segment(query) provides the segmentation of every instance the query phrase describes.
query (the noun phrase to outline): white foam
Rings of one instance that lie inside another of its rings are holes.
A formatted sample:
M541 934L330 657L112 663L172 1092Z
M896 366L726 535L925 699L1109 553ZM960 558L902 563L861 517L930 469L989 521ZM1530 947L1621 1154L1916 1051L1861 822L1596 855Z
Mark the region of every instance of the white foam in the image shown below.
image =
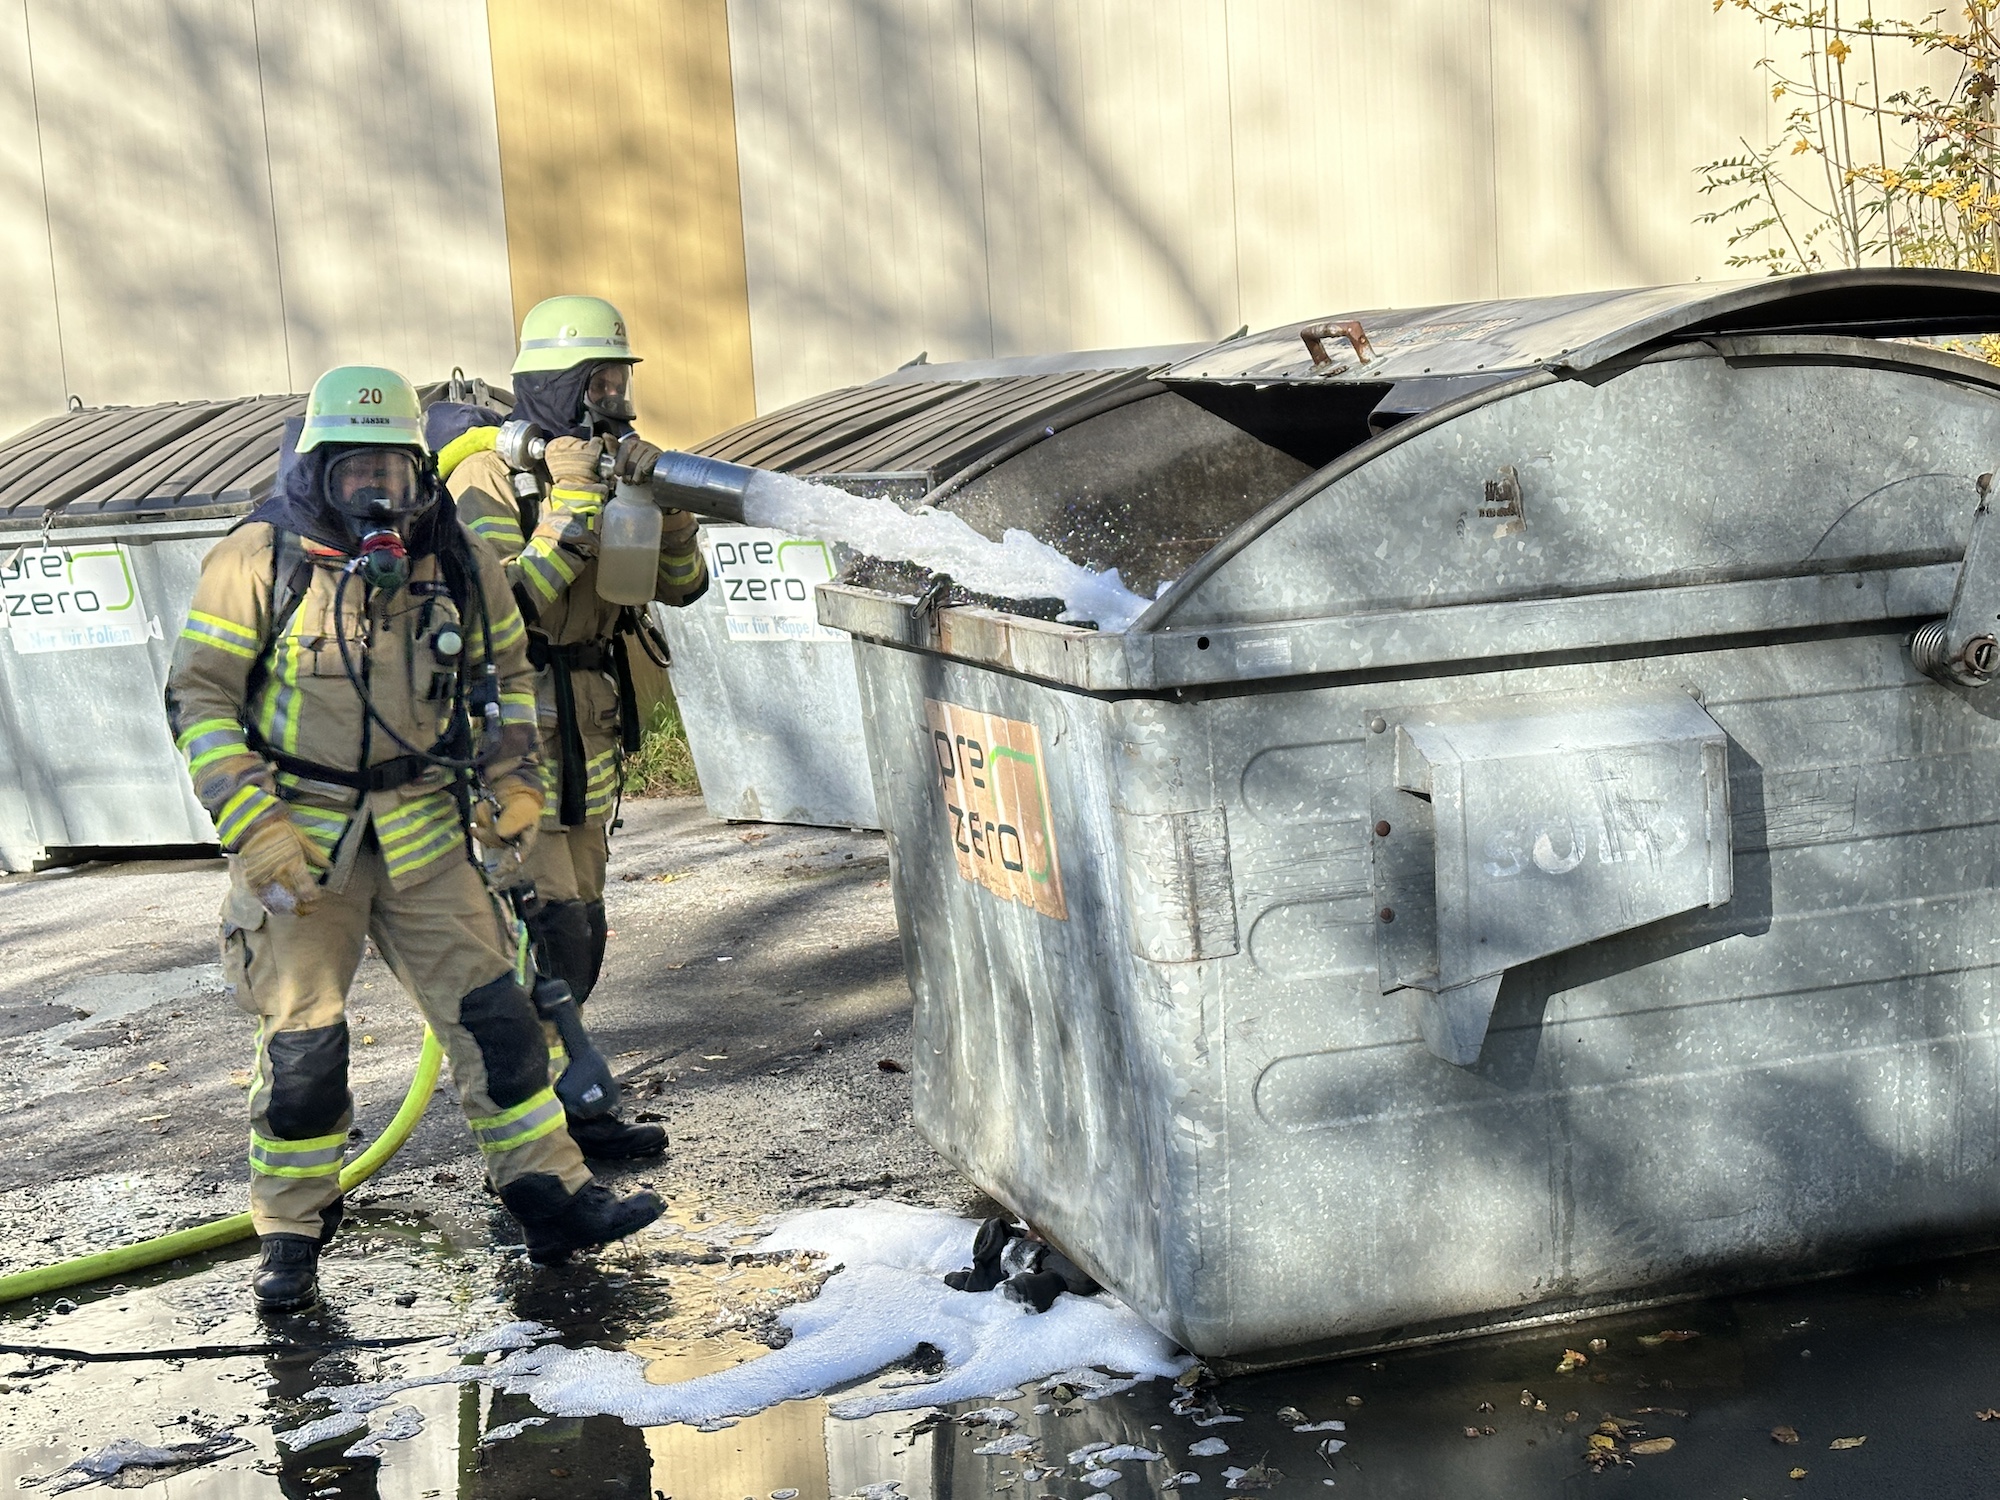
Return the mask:
M1054 1377L1093 1398L1128 1388L1142 1379L1179 1376L1190 1359L1108 1293L1087 1299L1064 1294L1042 1315L996 1293L962 1293L943 1285L942 1274L968 1262L976 1224L934 1211L881 1203L802 1214L778 1226L756 1251L814 1250L843 1266L814 1298L778 1313L793 1337L785 1347L726 1370L663 1386L646 1380L646 1361L630 1353L543 1343L515 1348L498 1361L365 1385L321 1388L311 1395L334 1404L335 1414L283 1436L294 1449L355 1429L404 1390L476 1381L529 1398L541 1411L558 1417L613 1415L633 1426L721 1424L791 1399L809 1399L863 1380L928 1343L944 1355L943 1373L920 1384L882 1385L831 1403L833 1415L850 1418L989 1397ZM1115 1380L1097 1367L1126 1373Z
M1008 529L997 544L954 514L926 509L911 514L886 498L858 496L782 474L759 470L744 492L744 515L747 523L841 544L874 558L914 563L949 577L967 590L1013 599L1056 598L1065 601L1064 620L1094 620L1104 631L1124 630L1149 604L1125 587L1116 569L1100 574L1083 567L1025 531Z
M1230 1451L1229 1444L1222 1439L1218 1437L1199 1440L1188 1447L1189 1457L1211 1457L1226 1454Z

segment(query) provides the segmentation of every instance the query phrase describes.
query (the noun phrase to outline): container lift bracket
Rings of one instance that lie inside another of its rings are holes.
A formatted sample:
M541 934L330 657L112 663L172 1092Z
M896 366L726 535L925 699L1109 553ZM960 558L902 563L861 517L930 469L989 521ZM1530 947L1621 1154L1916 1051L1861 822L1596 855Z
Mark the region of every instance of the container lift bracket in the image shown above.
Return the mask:
M1381 990L1413 990L1424 1040L1436 1055L1461 1067L1476 1063L1506 969L1700 907L1725 905L1732 893L1726 735L1698 703L1681 693L1507 698L1444 706L1378 710L1363 716L1370 734L1372 888Z

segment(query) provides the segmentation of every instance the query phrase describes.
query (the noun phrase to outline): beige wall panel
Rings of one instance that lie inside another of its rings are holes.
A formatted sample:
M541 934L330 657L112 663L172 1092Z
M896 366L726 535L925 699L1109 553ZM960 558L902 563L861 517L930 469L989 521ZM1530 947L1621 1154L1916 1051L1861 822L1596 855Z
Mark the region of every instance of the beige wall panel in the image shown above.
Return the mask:
M56 286L69 388L89 404L139 402L284 390L287 376L250 0L189 0L170 8L149 0L29 0L27 10L40 120Z
M7 359L0 361L0 436L8 435L61 408L66 398L43 185L25 7L16 4L0 14L0 300L9 310Z
M977 62L996 352L1006 354L1066 347L1097 347L1219 337L1239 326L1236 237L1232 198L1229 51L1224 7L1211 0L975 0Z
M993 352L972 19L967 0L737 0L728 7L758 406L766 410L836 385L873 377L926 351L932 361L988 356Z
M513 354L511 293L484 0L350 0L338 6L301 5L292 0L255 0L292 386L302 390L326 367L345 362L381 362L419 381L441 378L455 366L503 382Z
M752 414L754 406L727 24L722 0L489 0L488 15L515 316L546 295L591 292L617 302L644 357L638 394L645 431L658 442L693 442Z
M1496 288L1489 12L1483 0L1234 0L1228 5L1244 318L1254 328L1329 312L1493 296Z
M1707 0L1493 0L1496 169L1500 290L1508 296L1744 275L1725 266L1727 235L1693 221L1711 205L1699 194L1699 164L1740 153L1743 140L1762 141L1766 122L1766 86L1752 66L1765 45L1758 23L1731 9L1717 15Z

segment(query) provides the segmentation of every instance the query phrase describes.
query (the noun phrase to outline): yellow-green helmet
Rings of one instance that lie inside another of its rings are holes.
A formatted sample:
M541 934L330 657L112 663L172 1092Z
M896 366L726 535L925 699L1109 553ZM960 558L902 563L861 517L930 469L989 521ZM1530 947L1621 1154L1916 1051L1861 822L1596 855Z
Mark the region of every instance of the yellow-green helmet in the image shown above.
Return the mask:
M402 446L428 452L423 436L420 401L414 388L400 373L381 367L350 365L331 368L316 381L309 396L302 430L295 446L301 454L325 444L357 444Z
M511 373L566 370L586 361L640 362L631 352L623 315L610 302L594 296L564 295L546 299L533 306L523 320L519 353Z

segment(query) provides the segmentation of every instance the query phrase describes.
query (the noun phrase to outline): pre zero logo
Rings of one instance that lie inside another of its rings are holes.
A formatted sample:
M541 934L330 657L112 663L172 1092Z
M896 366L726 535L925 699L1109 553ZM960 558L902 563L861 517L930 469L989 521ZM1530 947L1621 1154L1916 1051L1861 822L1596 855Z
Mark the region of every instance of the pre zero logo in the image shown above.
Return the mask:
M157 622L147 619L126 548L116 545L74 547L28 546L0 559L0 621L8 631L14 653L23 654L140 644L159 634Z

